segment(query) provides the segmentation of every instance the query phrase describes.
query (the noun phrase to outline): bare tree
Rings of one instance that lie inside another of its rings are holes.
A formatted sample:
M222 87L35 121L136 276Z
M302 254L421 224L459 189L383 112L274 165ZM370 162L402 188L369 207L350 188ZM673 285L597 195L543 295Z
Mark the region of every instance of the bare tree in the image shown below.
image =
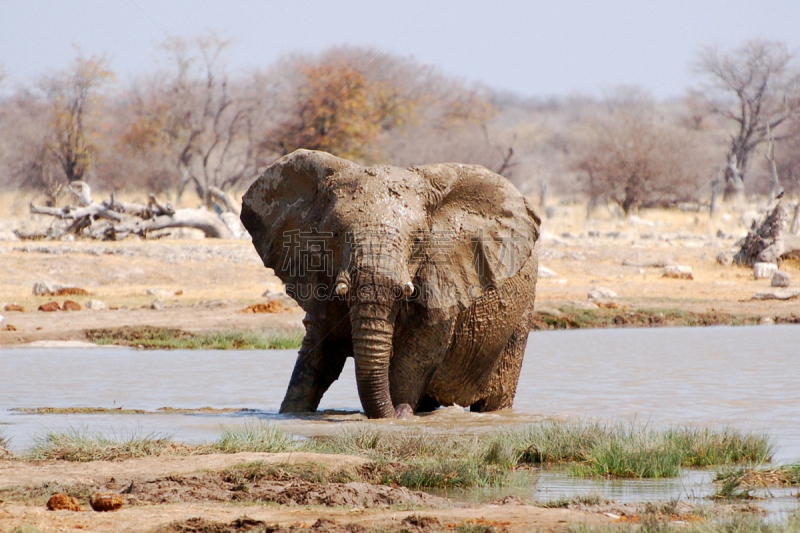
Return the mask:
M223 57L229 44L212 33L189 41L176 39L167 49L172 61L171 71L159 73L145 88L139 88L131 102L134 119L124 138L128 150L141 154L147 154L162 162L156 172L159 179L167 182L163 188L176 188L180 197L187 186L192 186L210 208L215 197L213 189L227 189L255 178L266 165L267 150L263 145L264 129L258 122L263 116L264 99L243 80L239 83L232 82L226 72ZM173 171L165 171L162 164L167 160Z
M574 151L573 167L585 175L585 190L595 203L600 198L615 201L628 215L640 206L663 205L695 199L703 176L703 167L694 151L691 133L679 127L665 122L655 114L651 106L638 103L614 103L607 118L593 121L585 133L583 141Z
M729 200L743 196L745 176L754 150L770 138L770 132L775 130L800 109L800 78L794 56L783 42L756 40L746 42L738 48L727 52L722 52L715 48L703 48L694 69L706 77L709 83L706 91L707 105L712 112L733 122L736 128L730 137L725 174L724 199ZM781 140L785 136L775 135L773 140Z

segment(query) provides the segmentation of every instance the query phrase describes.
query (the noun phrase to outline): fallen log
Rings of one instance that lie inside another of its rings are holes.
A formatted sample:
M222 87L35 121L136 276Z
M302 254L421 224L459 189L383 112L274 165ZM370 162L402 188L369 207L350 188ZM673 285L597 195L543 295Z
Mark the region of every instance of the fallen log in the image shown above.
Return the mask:
M202 208L194 209L189 208L177 210L171 215L163 215L148 219L132 219L125 223L113 226L116 233L132 233L144 236L147 232L171 228L190 228L202 230L207 238L233 239L233 234L221 218L216 214Z
M169 202L163 204L153 195L149 195L147 204L119 202L113 193L110 199L99 203L92 201L90 186L83 182L75 182L71 189L78 200L79 206L70 205L59 208L30 204L31 213L51 216L65 222L52 225L46 232L34 232L29 234L17 233L20 238L43 239L54 239L69 233L102 240L118 240L134 234L146 237L149 232L174 228L189 228L201 230L207 238L231 239L236 236L223 217L231 213L218 214L203 208L189 208L176 210ZM232 213L238 212L238 207L228 194L216 188L214 195L221 200Z

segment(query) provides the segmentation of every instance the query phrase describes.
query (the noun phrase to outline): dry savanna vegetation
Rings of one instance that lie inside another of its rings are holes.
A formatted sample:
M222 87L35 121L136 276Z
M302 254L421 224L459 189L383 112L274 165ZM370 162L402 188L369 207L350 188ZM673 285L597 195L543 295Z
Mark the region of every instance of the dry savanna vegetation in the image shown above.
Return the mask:
M294 54L255 70L230 73L225 61L232 44L211 33L194 38L176 40L159 48L162 68L152 73L118 81L106 57L79 55L61 71L47 73L23 86L5 88L0 115L0 188L6 191L29 191L38 202L51 207L69 200L66 186L76 181L85 182L98 192L153 194L176 205L197 201L183 197L190 190L209 208L222 203L214 191L241 192L273 159L300 147L323 150L364 163L387 163L402 166L448 161L480 164L511 179L524 193L540 195L544 204L548 194L587 197L593 204L611 202L627 213L649 206L673 206L688 202L709 208L720 195L732 200L746 194L800 193L800 81L796 56L781 42L749 41L732 50L700 49L692 66L698 83L684 97L660 102L636 87L622 87L599 99L571 94L544 98L523 97L453 78L415 60L362 48L338 47L317 55ZM17 213L28 209L26 204L12 207Z

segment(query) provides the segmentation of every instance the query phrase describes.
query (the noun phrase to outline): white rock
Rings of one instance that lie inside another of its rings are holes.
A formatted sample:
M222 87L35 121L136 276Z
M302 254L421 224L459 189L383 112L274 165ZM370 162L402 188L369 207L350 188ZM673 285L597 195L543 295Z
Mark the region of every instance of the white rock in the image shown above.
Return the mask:
M49 295L57 291L63 287L61 285L44 281L38 281L33 284L32 294L36 296Z
M669 265L664 267L663 275L662 277L677 279L693 279L693 272L691 266L679 265Z
M733 263L733 253L723 251L719 253L716 257L716 262L721 265L726 266L731 266Z
M86 309L97 310L107 310L108 306L103 301L97 300L88 300L85 305Z
M753 270L755 279L771 279L777 271L777 265L770 263L758 262L753 264Z
M638 225L648 227L655 227L656 223L652 221L648 221L634 215L628 216L628 221L633 225Z
M174 291L169 290L161 288L153 288L147 290L145 294L160 297L162 297L174 295Z
M564 314L559 310L551 307L543 306L534 310L540 314L555 317L560 317Z
M588 296L589 299L594 300L613 299L618 297L616 292L610 289L602 287L594 287L589 291Z
M774 325L775 321L772 317L764 317L762 318L761 318L759 323L762 325Z
M160 311L164 309L164 305L162 300L156 299L151 303L150 308L154 310Z
M597 309L598 305L595 302L582 300L583 301L574 301L570 303L570 306L577 309L590 310Z
M783 271L777 271L773 274L771 282L771 286L776 287L780 287L785 288L790 286L791 282L791 277L787 272Z
M774 289L774 290L756 293L753 295L752 299L757 300L791 300L800 297L800 290L796 289Z
M538 266L538 277L543 279L548 278L554 278L558 277L557 273L550 269L542 266Z

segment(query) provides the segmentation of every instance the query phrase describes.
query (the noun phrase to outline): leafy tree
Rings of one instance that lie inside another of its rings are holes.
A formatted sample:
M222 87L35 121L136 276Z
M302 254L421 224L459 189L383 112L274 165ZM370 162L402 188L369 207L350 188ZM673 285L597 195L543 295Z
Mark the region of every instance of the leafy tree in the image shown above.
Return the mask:
M79 56L74 62L71 68L43 81L42 88L51 107L50 134L46 142L47 148L57 158L67 182L82 180L91 167L96 157L96 152L87 123L90 116L101 102L98 91L103 84L113 79L114 75L108 66L106 57L94 56L87 59Z
M345 58L324 58L318 63L300 66L301 77L299 85L295 89L297 97L294 105L287 118L272 129L267 138L267 144L278 153L285 154L299 148L303 148L326 151L345 158L369 161L377 156L376 142L381 133L399 128L413 116L416 103L404 95L401 88L381 80L372 80L353 63Z

